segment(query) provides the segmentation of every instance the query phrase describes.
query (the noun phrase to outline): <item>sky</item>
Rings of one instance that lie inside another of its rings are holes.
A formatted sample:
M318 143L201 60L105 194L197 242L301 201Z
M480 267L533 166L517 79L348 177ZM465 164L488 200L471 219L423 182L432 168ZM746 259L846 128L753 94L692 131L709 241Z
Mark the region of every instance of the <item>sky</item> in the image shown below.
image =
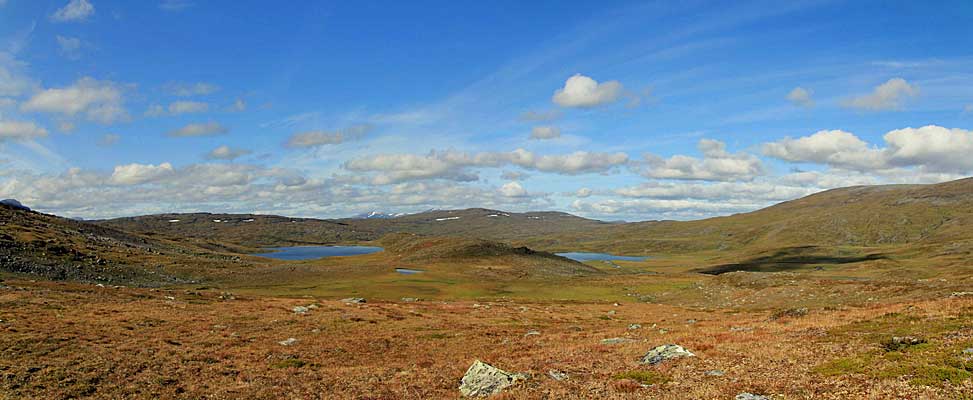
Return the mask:
M371 211L392 213L482 207L514 211L556 210L606 220L695 219L750 211L831 188L866 184L933 183L973 176L973 4L969 2L820 1L662 2L490 1L344 2L0 0L0 198L14 198L37 210L74 218L104 218L170 212L238 212L310 217L344 217Z

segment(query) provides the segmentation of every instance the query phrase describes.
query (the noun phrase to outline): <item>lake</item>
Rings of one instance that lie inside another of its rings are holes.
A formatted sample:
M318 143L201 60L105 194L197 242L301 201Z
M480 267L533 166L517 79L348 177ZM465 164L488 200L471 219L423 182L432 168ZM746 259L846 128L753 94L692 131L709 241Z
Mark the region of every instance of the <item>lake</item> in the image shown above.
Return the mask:
M604 253L576 252L567 252L565 253L556 253L556 255L581 262L588 261L644 261L649 257L637 256L621 256Z
M394 268L397 273L409 275L421 273L425 271L412 269L402 268Z
M291 247L266 248L274 252L262 253L258 254L259 256L276 259L287 260L305 260L341 256L349 256L369 254L382 251L383 247L363 246L297 246Z

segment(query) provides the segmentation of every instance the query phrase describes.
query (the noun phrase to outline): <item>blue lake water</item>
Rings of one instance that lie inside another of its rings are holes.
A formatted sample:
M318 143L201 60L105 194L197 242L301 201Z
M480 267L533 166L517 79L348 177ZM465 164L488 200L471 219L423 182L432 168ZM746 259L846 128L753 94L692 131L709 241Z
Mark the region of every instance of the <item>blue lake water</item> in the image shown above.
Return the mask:
M567 252L565 253L556 253L556 255L571 259L579 262L590 261L644 261L649 257L635 256L621 256L604 253L574 252Z
M259 256L276 259L287 260L303 260L324 258L328 257L361 255L374 253L384 250L380 247L364 246L299 246L295 247L288 247L268 248L271 252L258 254Z
M422 273L425 271L412 269L402 268L396 268L395 270L397 273L409 275Z

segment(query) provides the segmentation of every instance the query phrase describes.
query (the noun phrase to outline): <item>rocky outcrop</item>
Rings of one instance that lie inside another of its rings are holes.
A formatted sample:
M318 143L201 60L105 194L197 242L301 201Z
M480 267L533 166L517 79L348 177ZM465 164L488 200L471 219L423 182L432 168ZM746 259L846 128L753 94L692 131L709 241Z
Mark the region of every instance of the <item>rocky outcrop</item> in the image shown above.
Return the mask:
M665 344L652 349L642 357L640 364L655 365L674 359L686 357L694 357L695 355L682 347L682 346L674 344Z

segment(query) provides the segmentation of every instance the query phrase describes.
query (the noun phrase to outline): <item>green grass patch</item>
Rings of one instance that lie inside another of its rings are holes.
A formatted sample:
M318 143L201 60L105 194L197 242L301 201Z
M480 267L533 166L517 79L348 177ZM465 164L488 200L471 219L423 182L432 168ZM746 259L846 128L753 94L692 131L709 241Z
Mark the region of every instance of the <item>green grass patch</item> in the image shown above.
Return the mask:
M613 378L617 380L628 379L633 380L645 385L649 385L662 384L667 382L670 380L667 376L655 371L648 370L644 371L638 370L640 371L627 371L614 375Z
M864 373L868 364L870 364L870 357L866 356L860 356L858 357L846 357L833 360L820 365L814 368L814 372L828 376L839 376Z

